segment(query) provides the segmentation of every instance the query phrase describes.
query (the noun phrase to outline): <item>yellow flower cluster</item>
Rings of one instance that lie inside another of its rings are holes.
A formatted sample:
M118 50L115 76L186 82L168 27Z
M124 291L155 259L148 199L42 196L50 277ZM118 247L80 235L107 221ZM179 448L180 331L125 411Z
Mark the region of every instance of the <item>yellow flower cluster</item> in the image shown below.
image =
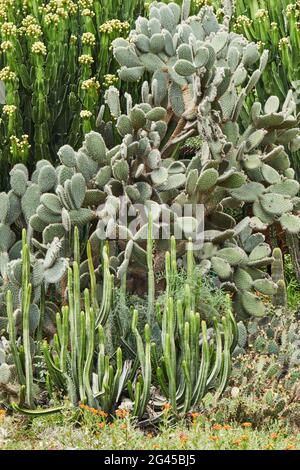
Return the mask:
M10 22L6 22L2 24L1 31L3 36L12 37L16 36L17 32L17 27L14 23Z
M266 43L262 41L258 41L257 44L259 50L262 51L263 51L264 48L266 44L264 44Z
M0 72L0 80L4 81L12 81L16 80L17 76L16 76L15 72L12 71L8 65L7 67L3 68Z
M11 142L20 152L23 152L31 147L28 140L29 138L30 137L26 134L24 134L23 136L22 134L21 140L15 136L11 136L10 138ZM13 145L10 147L10 151L13 152Z
M130 26L128 22L127 21L123 22L117 19L113 19L103 23L99 28L100 33L105 33L110 34L114 32L118 32L119 33L123 31L127 31L128 30Z
M80 64L85 65L89 65L93 64L94 60L92 56L87 54L84 54L80 56L79 59L78 58Z
M82 34L82 43L86 45L95 46L96 44L96 39L94 34L89 32L87 32Z
M34 42L31 49L32 53L37 54L39 54L45 56L47 54L47 50L45 45L44 43L40 41L35 41L37 42Z
M92 9L93 7L93 0L79 0L79 7L83 9Z
M60 16L56 13L49 13L44 16L44 21L47 26L51 25L52 24L56 26L59 24L60 20Z
M18 108L14 105L4 105L3 108L3 114L4 114L10 117L14 115L17 109Z
M103 76L104 80L104 86L107 87L111 86L117 83L119 79L118 78L116 75L111 74L107 74Z
M259 21L265 19L266 17L267 19L269 15L268 14L268 10L264 9L259 9L255 14L255 18Z
M81 13L82 16L88 16L92 17L95 16L95 13L91 10L87 8L85 9L83 9Z
M284 37L280 39L279 44L279 48L280 50L284 47L289 45L289 39L288 37Z
M96 79L96 77L92 77L92 78L86 80L82 82L81 88L84 90L86 90L94 88L97 90L100 88L100 84Z
M58 15L63 18L67 18L68 14L72 14L77 12L77 6L75 1L73 0L50 0L50 2L46 4L41 7L40 6L42 14L43 12L47 14L49 13L53 13Z
M7 41L3 41L1 44L1 49L4 51L6 51L12 48L13 46L12 42L8 40Z
M239 15L236 20L236 24L239 26L245 26L250 27L252 24L252 20L246 16L244 15Z
M36 26L37 22L36 18L31 15L27 15L22 21L22 25L24 28L28 28L30 26L34 24L35 24Z
M297 17L299 15L299 11L297 11L297 5L295 4L288 4L286 8L286 13L287 17L291 16L295 11L296 13Z
M80 113L80 117L83 119L87 119L91 118L93 114L91 114L93 113L87 110L82 110Z
M35 38L39 38L43 34L41 28L38 24L31 24L26 28L25 33L27 36Z
M196 7L200 8L204 6L209 5L209 7L212 3L212 1L210 0L195 0L194 2Z

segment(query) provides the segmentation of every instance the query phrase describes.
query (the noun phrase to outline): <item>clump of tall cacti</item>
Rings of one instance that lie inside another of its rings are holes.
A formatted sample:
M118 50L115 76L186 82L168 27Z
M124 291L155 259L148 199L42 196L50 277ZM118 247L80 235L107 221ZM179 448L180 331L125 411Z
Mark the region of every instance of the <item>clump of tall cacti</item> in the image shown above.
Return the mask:
M169 402L175 414L182 413L198 408L208 390L215 390L217 399L223 392L229 378L231 367L231 355L237 343L238 330L229 302L224 316L219 323L215 317L212 321L213 327L208 330L205 320L200 321L200 315L194 311L196 293L192 292L174 306L171 294L172 279L168 275L164 311L160 313L160 306L156 306L157 318L152 320L152 324L159 332L160 338L152 336L152 328L147 322L144 326L144 335L140 334L140 324L137 310L132 310L131 332L136 348L118 347L111 357L107 351L107 340L104 329L108 314L103 316L99 313L98 302L94 295L94 271L88 246L91 288L81 293L77 252L79 239L75 237L73 267L68 269L68 299L56 316L56 332L50 342L34 333L32 326L34 321L30 273L29 252L24 233L22 247L23 259L21 329L17 327L16 311L14 311L11 291L7 292L7 306L9 341L5 347L10 357L10 365L5 363L0 365L1 379L7 390L12 388L7 385L13 370L15 377L14 383L19 385L19 404L14 396L13 409L33 417L63 410L63 406L52 408L36 408L39 394L43 389L50 397L68 398L75 408L81 403L111 414L126 398L127 404L131 403L132 414L141 420L161 417L163 405ZM171 256L176 256L176 247L173 239L171 245ZM113 282L108 271L105 275L108 281ZM186 292L189 287L188 266ZM103 250L104 263L106 256L106 246ZM168 265L169 252L165 258ZM192 263L191 257L187 263Z
M143 12L144 6L140 0L126 2L115 0L102 7L100 3L93 0L80 1L68 0L53 0L49 1L37 0L26 2L19 0L12 1L2 0L0 4L0 40L1 46L0 77L5 87L5 102L1 109L1 161L1 187L7 187L6 173L11 164L21 161L26 161L28 165L41 159L56 160L57 149L65 142L76 146L85 133L96 127L96 110L106 89L110 84L117 83L116 66L110 58L110 44L113 39L121 35L127 36L132 16Z

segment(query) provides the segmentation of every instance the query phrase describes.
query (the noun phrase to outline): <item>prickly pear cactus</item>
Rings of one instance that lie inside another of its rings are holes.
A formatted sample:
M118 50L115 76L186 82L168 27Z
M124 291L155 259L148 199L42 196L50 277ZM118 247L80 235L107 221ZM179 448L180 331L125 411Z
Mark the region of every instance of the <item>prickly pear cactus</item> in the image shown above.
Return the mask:
M135 30L131 31L128 41L118 39L114 41L114 55L121 66L120 77L126 81L140 80L145 72L151 73L151 83L143 83L144 99L147 103L167 108L168 113L167 122L174 121L178 124L175 131L162 149L162 158L166 157L177 143L197 133L203 140L202 148L189 165L186 173L188 184L186 191L190 199L206 203L217 186L224 188L224 199L218 187L219 203L234 206L247 203L252 205L253 215L251 222L254 229L262 230L276 221L288 232L296 233L300 232L300 219L292 213L298 209L299 201L297 196L299 189L285 149L300 147L299 118L296 114L296 105L291 91L287 95L286 100L281 109L278 98L272 95L263 106L257 102L252 107L247 129L241 135L238 121L245 99L257 83L266 65L267 51L260 56L257 45L234 33L228 32L227 23L219 25L211 7L203 7L197 16L188 16L188 2L184 2L182 12L176 3L165 4L155 1L150 8L149 19L138 17Z

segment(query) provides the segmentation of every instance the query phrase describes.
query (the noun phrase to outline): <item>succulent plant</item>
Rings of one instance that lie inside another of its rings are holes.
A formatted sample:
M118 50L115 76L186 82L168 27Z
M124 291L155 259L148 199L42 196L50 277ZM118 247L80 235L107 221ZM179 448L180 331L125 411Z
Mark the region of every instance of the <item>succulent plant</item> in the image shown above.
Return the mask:
M123 80L141 78L146 69L151 76L151 81L142 84L142 103L134 104L131 96L126 94L126 112L122 111L118 90L111 86L106 93L106 102L121 142L115 146L111 138L111 127L102 120L104 112L98 118L103 135L93 131L87 134L81 148L77 152L67 144L57 153L61 164L56 168L44 160L39 161L30 181L25 165L16 165L11 172L11 192L3 194L2 226L1 268L5 272L10 261L9 253L18 251L13 243L15 231L27 224L31 235L31 251L35 258L43 258L59 238L62 249L54 267L43 274L43 281L55 284L64 277L70 259L72 264L72 244L74 228L78 227L82 241L90 240L93 259L100 254L101 239L108 238L113 231L126 234L127 243L118 241L110 245L110 263L112 271L124 281L129 264L147 266L147 253L143 246L146 238L147 224L134 235L127 226L111 223L111 211L120 212L120 195L125 197L127 208L135 211L134 203L143 204L148 215L152 211L153 224L159 224L162 213L162 204L203 204L205 220L204 247L196 253L196 260L220 279L223 287L234 293L234 304L240 315L263 315L263 304L254 293L253 289L265 295L274 295L276 288L263 269L273 261L263 235L258 233L275 223L280 223L287 232L296 233L300 230L299 219L295 212L298 202L297 194L299 185L294 179L284 147L298 141L298 120L292 95L288 94L281 111L275 97L268 99L262 115L260 103L254 103L247 130L241 134L238 119L244 99L254 86L265 66L266 54L260 55L256 46L237 34L228 32L226 21L219 26L211 8L203 7L197 16L188 17L188 5L184 1L182 20L178 4L154 3L150 9L150 19L139 18L129 40L117 39L113 44L115 56L122 66L120 73ZM177 144L193 135L199 135L203 142L201 148L191 160L177 160L174 151ZM228 213L228 209L245 205L254 215L237 224ZM173 211L171 219L171 235L180 227L193 224L195 219L183 220ZM88 268L87 260L83 260L80 270L83 288L89 286ZM102 282L101 266L95 266L97 283ZM156 244L157 251L165 249L160 240Z
M131 330L135 343L135 350L129 349L129 358L127 348L118 347L114 354L115 360L107 353L107 340L103 326L99 321L97 303L93 293L95 286L91 279L91 290L85 289L83 300L81 297L77 251L78 239L75 239L75 259L72 268L68 268L68 302L56 316L57 332L50 343L45 340L41 346L44 357L44 377L42 382L51 396L58 392L61 397L67 396L76 407L81 403L112 413L125 398L132 402L133 415L146 422L152 421L153 412L156 420L160 419L163 404L169 402L175 414L184 413L198 407L208 390L215 390L217 399L223 392L230 374L231 355L237 343L237 326L229 304L220 325L214 317L213 328L207 329L205 320L200 323L200 315L193 312L192 307L195 303L195 293L191 291L185 298L173 305L172 288L176 266L173 262L167 272L166 299L162 315L158 304L156 308L157 317L152 326L159 330L159 342L155 341L149 324L144 325L144 339L140 333L140 325L137 311L133 309ZM51 409L35 409L36 404L33 381L35 356L30 354L30 292L28 254L28 247L23 240L23 255L27 261L23 281L28 287L24 293L25 308L22 326L22 348L17 340L10 290L7 296L7 301L10 336L10 347L14 365L18 373L18 379L21 386L20 403L12 405L16 411L32 416L36 416L61 411L62 407ZM166 254L166 266L171 258L176 258L176 246L173 238L171 242L171 252ZM193 260L189 255L186 276L193 270ZM153 392L152 383L158 383L160 387ZM91 268L90 248L88 248L89 264ZM149 248L151 245L151 230L149 230ZM107 258L105 246L102 255ZM189 288L187 276L186 292ZM124 337L122 345L127 344ZM95 275L92 268L91 278ZM150 406L154 410L149 413ZM21 352L24 351L25 361Z
M277 97L270 97L262 108L261 103L254 103L248 119L248 127L242 133L238 121L245 99L260 78L267 61L267 51L260 56L257 46L236 34L228 32L227 22L219 26L211 7L203 7L197 16L188 17L188 2L184 2L183 9L186 16L180 17L180 10L177 5L154 2L150 8L149 19L139 18L127 42L122 39L114 41L114 53L121 66L120 77L124 80L140 80L145 70L151 74L151 83L145 82L142 87L145 103L165 108L168 113L166 120L169 126L173 121L174 133L167 138L161 151L162 162L166 162L177 144L196 134L200 135L203 141L201 149L191 161L184 161L186 182L184 191L178 189L174 200L182 205L201 203L205 208L205 244L198 257L210 261L213 269L226 286L236 293L235 297L238 313L264 315L263 303L248 288L253 288L265 295L274 295L277 288L262 269L272 262L271 254L262 234L251 233L251 229L261 232L271 225L279 223L289 233L298 233L300 229L299 217L296 213L299 187L285 150L299 142L298 118L292 92L288 93L281 110ZM227 214L226 210L245 205L250 206L253 215L236 226L235 220ZM237 244L243 251L234 248ZM246 274L241 271L246 266Z
M110 44L113 39L121 35L125 36L136 13L145 11L142 0L134 0L126 5L120 0L115 1L102 8L92 1L77 2L73 0L44 2L36 1L27 5L24 11L22 0L15 0L14 2L1 2L0 39L3 44L3 53L0 60L1 94L1 123L1 146L0 159L2 172L0 176L1 188L7 188L9 182L7 176L13 164L17 162L26 162L32 169L32 164L43 158L57 163L57 150L64 142L77 146L84 134L97 127L95 110L103 99L105 89L112 83L118 84L119 80L115 74L117 65L110 59ZM96 53L101 49L101 54Z

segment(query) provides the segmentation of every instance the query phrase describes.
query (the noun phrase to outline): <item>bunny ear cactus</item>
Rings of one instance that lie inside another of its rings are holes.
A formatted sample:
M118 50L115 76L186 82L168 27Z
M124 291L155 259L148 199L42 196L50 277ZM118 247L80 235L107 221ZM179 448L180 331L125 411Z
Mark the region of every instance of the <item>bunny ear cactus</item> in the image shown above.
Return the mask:
M167 122L177 120L177 128L161 151L164 158L174 146L194 133L198 133L203 140L202 150L188 167L186 174L189 184L187 191L193 195L193 200L203 199L203 193L209 190L209 198L215 186L221 186L228 191L227 195L236 201L253 203L254 223L258 229L278 221L284 229L291 233L300 231L300 222L293 214L297 207L298 183L293 180L294 176L286 150L299 145L299 117L296 113L296 105L291 90L287 95L281 109L278 98L270 96L263 109L260 103L254 103L248 119L248 128L241 134L238 120L246 98L259 80L267 62L267 51L260 55L257 45L234 33L229 33L226 25L219 25L211 7L203 7L197 16L173 14L180 8L172 4L154 3L150 9L149 19L139 18L136 23L136 29L131 31L128 42L116 40L114 44L114 53L123 70L141 66L152 75L150 84L142 88L153 91L145 97L148 103L165 107L168 111ZM151 41L156 43L159 36L162 46L159 50L151 48ZM188 12L188 1L183 4L183 11ZM172 40L173 49L169 49L169 34ZM216 161L213 168L206 168L212 161ZM149 47L145 49L145 42L148 37ZM233 170L242 174L229 174ZM160 89L159 99L155 90ZM171 20L166 23L166 16Z
M248 127L241 132L239 118L246 99L259 80L267 63L267 52L260 54L257 45L234 33L229 33L227 21L219 25L211 7L203 7L197 16L188 16L188 2L184 2L181 16L178 6L173 4L165 5L155 2L150 9L149 19L139 17L127 43L117 40L113 43L115 56L121 66L120 75L125 81L131 70L139 71L142 78L141 66L151 75L151 81L143 83L143 100L149 104L164 107L168 112L165 122L174 122L175 132L165 140L161 153L162 161L166 161L177 144L197 133L202 139L202 149L186 164L185 179L185 189L175 201L180 203L205 204L205 245L197 257L216 273L224 286L234 293L236 310L242 315L264 315L264 305L256 294L273 295L277 289L263 269L273 261L262 236L256 236L252 231L263 231L273 224L280 224L284 230L290 233L300 233L300 224L297 212L299 184L294 178L287 151L299 144L299 117L296 113L296 105L291 90L287 95L282 107L275 96L270 97L262 108L259 102L254 103L248 117ZM235 220L226 211L245 205L251 206L252 216L237 226ZM244 230L240 233L243 224L249 224L250 232Z

